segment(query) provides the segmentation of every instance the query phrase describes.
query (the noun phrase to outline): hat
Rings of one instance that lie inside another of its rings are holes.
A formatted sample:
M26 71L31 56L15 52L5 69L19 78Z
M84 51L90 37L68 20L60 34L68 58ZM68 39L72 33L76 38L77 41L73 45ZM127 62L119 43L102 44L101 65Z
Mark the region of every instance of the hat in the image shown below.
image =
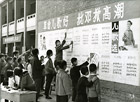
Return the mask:
M0 58L5 56L2 52L0 55Z
M15 55L19 53L20 52L16 50L16 51L13 52L13 55Z

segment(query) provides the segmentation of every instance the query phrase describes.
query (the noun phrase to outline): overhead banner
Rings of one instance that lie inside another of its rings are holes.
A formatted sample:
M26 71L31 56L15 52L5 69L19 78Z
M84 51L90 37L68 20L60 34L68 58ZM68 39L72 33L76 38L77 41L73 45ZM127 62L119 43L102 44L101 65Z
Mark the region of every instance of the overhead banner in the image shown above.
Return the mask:
M64 58L68 63L68 67L71 67L70 59L73 57L77 57L78 59L79 64L83 63L89 56L94 56L90 63L94 63L99 66L99 70L98 71L100 79L110 81L127 84L133 85L140 86L140 62L139 64L140 58L140 9L139 5L140 1L128 1L126 2L118 2L100 7L92 9L91 10L92 14L91 21L89 18L89 24L87 24L87 19L85 22L86 17L82 22L81 19L79 22L79 16L81 12L85 12L90 10L88 10L82 11L77 13L77 16L72 16L77 18L76 19L76 20L69 18L68 20L69 22L66 28L62 29L54 29L51 27L48 31L48 26L44 26L44 23L39 23L39 36L38 44L41 55L46 55L46 51L49 49L52 49L55 56L55 42L56 40L60 40L62 41L64 37L64 33L67 32L67 38L66 40L68 45L72 40L74 42L73 47L69 49L64 51ZM110 13L106 11L106 14L104 14L106 9L109 9ZM97 16L97 11L99 15L103 15L99 18L101 16ZM47 28L42 30L43 26ZM41 25L42 27L41 29L40 27ZM92 12L95 11L94 13ZM74 14L69 14L72 15ZM55 57L54 55L53 58Z
M137 18L140 17L140 11L139 13L140 8L139 3L140 5L140 1L139 0L135 0L131 1L127 0L129 1L118 2L111 4L106 5L99 7L93 8L86 10L70 14L54 18L48 19L44 21L40 21L38 24L39 30L39 32L49 31L52 30L65 29L75 27L94 24L100 23L113 22L120 20L125 20L133 18Z
M3 44L13 43L17 42L21 42L22 36L22 34L18 34L18 35L7 37L3 38Z

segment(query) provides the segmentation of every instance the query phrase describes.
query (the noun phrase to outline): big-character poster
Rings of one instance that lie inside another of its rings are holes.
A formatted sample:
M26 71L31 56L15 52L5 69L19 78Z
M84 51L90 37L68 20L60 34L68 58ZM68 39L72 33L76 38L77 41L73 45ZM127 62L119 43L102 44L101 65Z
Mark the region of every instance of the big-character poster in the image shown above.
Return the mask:
M74 57L78 58L78 63L80 64L86 61L87 57L93 56L93 59L89 62L94 63L98 66L99 66L98 72L99 76L100 79L105 80L133 85L139 86L140 84L140 79L139 81L140 75L140 39L140 14L136 13L139 7L139 6L135 4L139 4L139 1L131 1L127 2L118 2L111 4L88 10L82 11L77 13L71 14L65 16L52 19L52 21L56 20L59 25L57 29L56 29L46 26L46 21L45 22L39 24L44 24L47 28L41 32L40 32L38 36L39 36L38 45L39 45L40 55L46 55L46 51L49 49L52 49L54 53L53 56L53 60L55 57L55 41L58 40L62 41L64 37L65 32L67 32L67 37L66 41L67 41L66 45L70 43L70 40L74 42L70 49L65 50L64 53L63 59L67 61L68 63L68 68L71 68L71 64L70 60L73 56ZM61 21L62 25L60 26L59 22L60 23ZM47 21L51 21L51 19L47 20ZM85 13L85 17L83 20L84 15ZM63 19L60 21L61 17ZM133 13L133 15L130 14Z

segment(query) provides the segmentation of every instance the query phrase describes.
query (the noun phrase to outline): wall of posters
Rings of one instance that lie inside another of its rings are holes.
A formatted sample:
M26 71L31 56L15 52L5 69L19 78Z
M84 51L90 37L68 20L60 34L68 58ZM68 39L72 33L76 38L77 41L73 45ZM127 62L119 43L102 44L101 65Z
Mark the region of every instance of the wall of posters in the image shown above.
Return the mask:
M98 71L100 79L105 80L133 85L140 86L140 62L139 64L140 58L140 14L135 14L136 9L140 7L137 5L133 5L139 3L139 1L131 1L127 2L116 2L116 3L97 8L89 10L82 11L77 13L77 17L76 15L75 17L76 13L69 15L68 14L69 19L65 16L59 18L63 18L62 22L61 23L63 22L64 28L63 27L59 25L60 29L56 29L48 27L47 23L45 23L46 26L45 30L40 30L38 43L41 55L45 55L48 49L52 49L54 53L53 60L55 57L55 41L58 40L62 41L64 37L65 32L67 32L67 43L65 44L69 44L72 40L74 42L72 47L71 48L64 51L64 54L63 59L67 61L68 62L68 66L70 69L71 65L70 60L73 56L74 57L78 58L79 65L80 64L87 60L87 57L92 56L94 56L90 63L94 63L99 66L99 71ZM93 14L94 14L93 18L90 18L90 11L94 11ZM83 11L85 15L85 19L80 19L80 15L82 18L82 13ZM130 15L133 11L135 15ZM71 24L71 20L73 21L73 25ZM98 17L102 14L103 17ZM75 25L75 21L77 20L76 24ZM59 19L53 18L57 20ZM131 3L131 6L127 6L130 5ZM41 22L39 25L42 24ZM113 15L110 14L113 13ZM129 16L130 18L127 17Z
M87 58L88 57L92 55L96 55L94 59L94 60L91 61L97 65L99 62L99 77L104 80L114 81L117 82L131 84L135 85L139 85L139 78L138 80L139 74L139 54L140 28L140 18L135 19L125 20L123 21L106 23L86 26L73 28L67 30L65 29L53 31L45 32L39 34L40 38L39 42L40 46L39 48L41 52L42 55L45 55L48 49L52 49L54 53L53 59L54 57L55 59L55 40L60 39L58 40L62 41L64 37L64 33L67 32L68 34L67 39L67 43L65 44L69 44L71 40L72 42L73 40L74 44L69 50L64 51L64 59L67 60L69 68L71 65L69 60L73 57L77 57L79 60L79 64L84 62ZM123 40L124 34L125 36L126 32L128 32L128 37L130 33L133 38L135 45L126 46ZM128 27L127 23L131 20L132 23L130 31L127 27ZM113 30L113 26L118 26L117 30Z

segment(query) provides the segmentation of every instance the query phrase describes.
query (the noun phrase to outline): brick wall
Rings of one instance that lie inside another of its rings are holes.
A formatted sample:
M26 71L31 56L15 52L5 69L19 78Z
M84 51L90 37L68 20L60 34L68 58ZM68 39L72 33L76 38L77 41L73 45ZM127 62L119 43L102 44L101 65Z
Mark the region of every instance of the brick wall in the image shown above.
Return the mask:
M87 9L100 6L103 5L113 3L117 1L125 1L123 0L38 0L37 3L37 9L38 17L37 22L42 21L47 19L56 17L71 13L72 13L86 9ZM101 80L101 86L102 102L140 102L140 87L124 84L123 84L112 82Z

